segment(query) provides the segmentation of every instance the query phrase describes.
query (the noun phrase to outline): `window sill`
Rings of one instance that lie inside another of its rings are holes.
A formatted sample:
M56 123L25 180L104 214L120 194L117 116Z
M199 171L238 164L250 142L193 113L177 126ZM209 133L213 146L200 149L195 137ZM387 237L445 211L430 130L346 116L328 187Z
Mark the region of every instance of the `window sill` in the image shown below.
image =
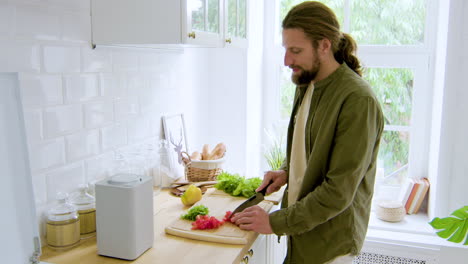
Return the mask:
M402 221L394 223L381 220L377 218L376 214L372 211L366 238L366 242L373 242L409 246L421 247L439 249L440 247L444 247L467 248L461 243L453 243L441 238L437 236L432 228L428 223L430 220L426 214L406 215Z

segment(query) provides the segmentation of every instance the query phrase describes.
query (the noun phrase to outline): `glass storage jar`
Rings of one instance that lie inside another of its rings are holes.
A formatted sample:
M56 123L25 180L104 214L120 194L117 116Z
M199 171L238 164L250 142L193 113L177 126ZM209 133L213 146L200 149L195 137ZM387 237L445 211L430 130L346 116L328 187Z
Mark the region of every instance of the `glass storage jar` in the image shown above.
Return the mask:
M81 185L79 190L79 194L72 199L72 203L77 209L78 214L80 222L80 234L82 240L89 237L95 236L96 232L96 215L95 198L87 192L88 190L87 186Z
M47 213L46 234L47 245L53 249L60 250L65 250L77 245L80 240L80 222L77 211L75 206L69 203L67 193L57 193L57 203L49 209Z

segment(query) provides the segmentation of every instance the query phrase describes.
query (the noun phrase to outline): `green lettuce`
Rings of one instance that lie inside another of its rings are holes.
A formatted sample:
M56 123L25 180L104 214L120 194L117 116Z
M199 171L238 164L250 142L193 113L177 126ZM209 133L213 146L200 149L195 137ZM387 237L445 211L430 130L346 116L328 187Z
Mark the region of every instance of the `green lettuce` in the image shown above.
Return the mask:
M231 174L227 172L222 172L217 178L218 183L213 186L217 189L221 190L233 196L237 196L250 197L254 195L256 190L260 185L263 181L258 177L250 178L246 179L245 177L240 176L237 174Z
M207 207L203 205L196 205L198 206L193 206L193 207L189 209L187 213L181 216L181 219L189 220L191 221L195 221L197 215L208 215L209 211Z

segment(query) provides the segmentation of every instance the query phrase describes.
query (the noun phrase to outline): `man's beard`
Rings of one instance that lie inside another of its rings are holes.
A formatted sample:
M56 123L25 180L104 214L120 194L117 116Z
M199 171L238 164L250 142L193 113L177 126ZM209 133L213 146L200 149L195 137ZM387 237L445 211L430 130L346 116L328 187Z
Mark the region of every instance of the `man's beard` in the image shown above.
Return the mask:
M297 85L307 85L316 78L317 74L320 69L320 60L316 59L311 69L307 70L301 67L297 66L294 66L301 69L302 73L298 75L292 74L292 81Z

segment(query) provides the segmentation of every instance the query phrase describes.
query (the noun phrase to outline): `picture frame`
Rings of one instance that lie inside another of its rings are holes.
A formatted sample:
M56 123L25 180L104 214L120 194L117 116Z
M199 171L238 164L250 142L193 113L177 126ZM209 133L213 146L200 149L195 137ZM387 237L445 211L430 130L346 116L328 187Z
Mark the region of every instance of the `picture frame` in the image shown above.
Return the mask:
M178 114L164 115L162 117L164 136L167 142L169 147L169 155L173 162L173 172L177 179L184 177L185 173L185 168L184 163L182 159L182 152L186 152L189 153L188 148L188 141L187 141L185 124L184 115L183 113L176 113Z

